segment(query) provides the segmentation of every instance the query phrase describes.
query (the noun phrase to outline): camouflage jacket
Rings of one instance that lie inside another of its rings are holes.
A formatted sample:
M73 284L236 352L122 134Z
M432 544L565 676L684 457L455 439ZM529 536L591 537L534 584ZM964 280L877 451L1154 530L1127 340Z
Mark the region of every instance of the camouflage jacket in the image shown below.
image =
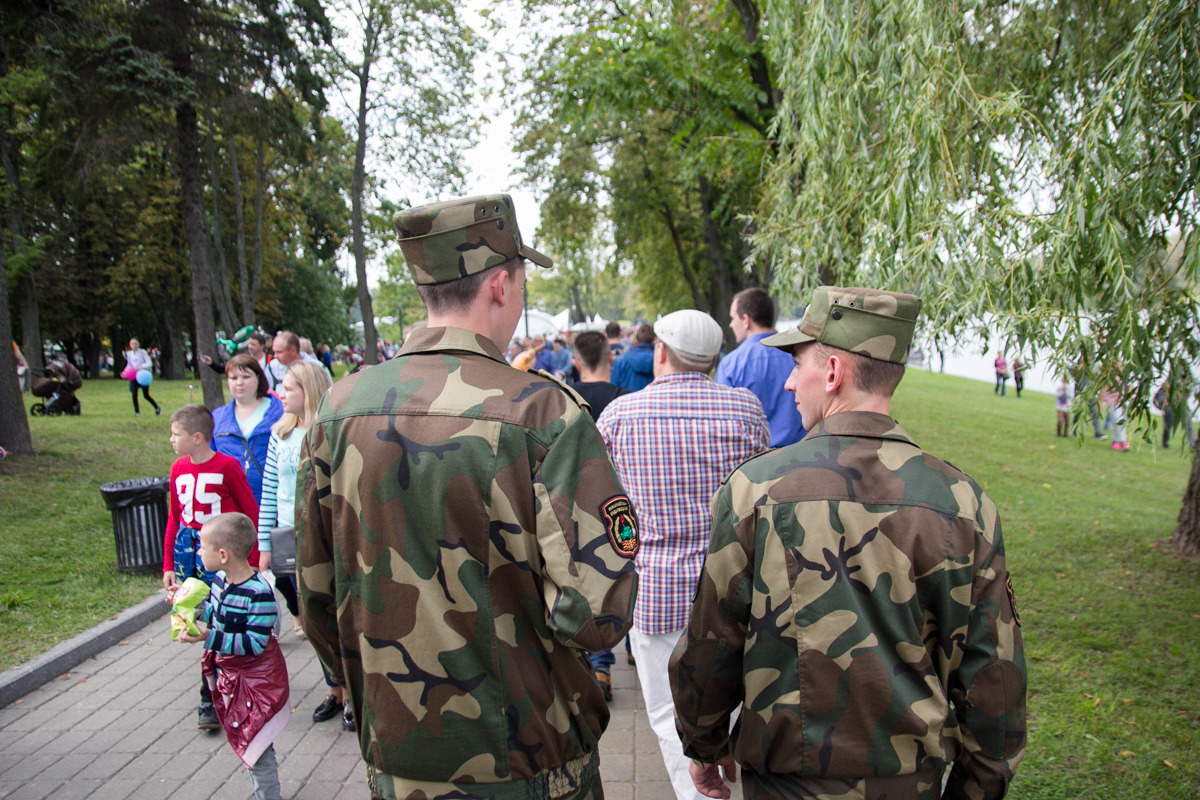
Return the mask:
M867 412L843 412L823 420L801 442L751 459L733 472L714 497L711 542L688 627L669 664L678 726L688 756L709 763L730 753L729 715L744 702L733 736L732 753L745 770L747 796L857 796L854 787L876 780L889 798L938 797L944 765L953 764L946 797L1002 797L1025 748L1026 668L996 508L972 478L921 450L891 417ZM766 791L753 791L760 775Z
M332 679L349 686L363 758L377 771L394 777L399 796L453 792L448 783L501 783L533 779L593 752L608 720L608 709L583 650L610 649L629 629L635 594L636 519L588 412L562 383L509 367L491 341L460 328L430 328L412 335L397 358L340 381L327 393L305 441L298 480L305 501L297 517L298 575L305 629Z

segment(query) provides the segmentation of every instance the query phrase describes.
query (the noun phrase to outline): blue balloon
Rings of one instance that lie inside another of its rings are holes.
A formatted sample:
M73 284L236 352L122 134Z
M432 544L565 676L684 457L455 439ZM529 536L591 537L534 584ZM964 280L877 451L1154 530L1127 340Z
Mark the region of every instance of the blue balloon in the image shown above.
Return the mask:
M136 379L137 383L142 386L149 386L153 379L153 375L151 371L145 368L137 370Z

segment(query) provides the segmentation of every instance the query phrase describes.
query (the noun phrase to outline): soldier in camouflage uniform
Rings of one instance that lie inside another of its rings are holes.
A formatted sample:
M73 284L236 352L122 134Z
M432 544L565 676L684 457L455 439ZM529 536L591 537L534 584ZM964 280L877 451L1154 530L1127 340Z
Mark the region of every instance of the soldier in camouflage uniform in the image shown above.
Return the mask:
M689 622L670 663L678 728L697 788L708 797L730 797L718 766L731 781L742 764L746 798L1002 798L1024 753L1026 677L1022 638L1004 554L999 517L991 500L969 476L920 449L888 414L892 394L902 375L920 303L914 296L865 289L818 288L799 327L763 341L793 354L796 366L787 383L809 432L803 441L753 458L733 472L714 497L710 547ZM741 705L740 717L731 735L730 716ZM943 772L952 765L943 795Z
M586 407L575 393L546 375L516 371L501 355L521 313L525 258L546 267L550 259L522 244L510 197L496 194L403 210L394 217L403 252L429 313L429 327L410 336L397 358L342 380L328 392L305 442L299 480L306 503L297 524L299 575L305 630L332 679L347 686L373 798L601 798L596 744L608 721L607 706L584 651L611 648L630 627L636 585L637 522Z

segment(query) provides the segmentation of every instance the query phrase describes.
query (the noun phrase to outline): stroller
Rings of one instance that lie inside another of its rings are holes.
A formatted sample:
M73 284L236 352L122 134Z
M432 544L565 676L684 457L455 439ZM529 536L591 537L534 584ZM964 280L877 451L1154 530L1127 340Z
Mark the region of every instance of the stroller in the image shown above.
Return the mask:
M30 391L36 397L45 398L45 402L34 403L29 410L32 416L80 415L81 405L74 392L82 387L82 378L78 370L71 364L64 362L51 362L42 373L42 377L35 378Z

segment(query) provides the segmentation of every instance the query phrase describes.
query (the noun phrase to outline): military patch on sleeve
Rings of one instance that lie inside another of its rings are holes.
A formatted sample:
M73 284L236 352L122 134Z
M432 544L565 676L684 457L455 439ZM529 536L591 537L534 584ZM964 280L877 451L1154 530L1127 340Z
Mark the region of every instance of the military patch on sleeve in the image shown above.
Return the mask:
M1006 587L1011 610L1014 620L1018 627L1021 627L1021 621L1015 605L1015 596L1012 585L1011 574L1006 577Z
M605 501L601 506L605 529L612 545L618 554L627 558L633 558L638 553L639 543L637 518L631 502L626 495L617 495Z

